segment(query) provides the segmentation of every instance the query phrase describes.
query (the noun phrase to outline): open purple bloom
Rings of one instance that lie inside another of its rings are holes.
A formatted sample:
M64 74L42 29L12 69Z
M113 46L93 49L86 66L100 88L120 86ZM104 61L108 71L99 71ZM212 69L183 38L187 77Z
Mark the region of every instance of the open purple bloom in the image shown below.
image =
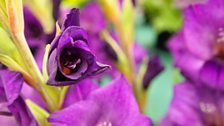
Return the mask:
M7 125L15 124L19 126L36 126L36 122L33 119L28 110L24 101L20 95L20 93L22 86L23 82L23 78L21 74L16 72L14 72L7 70L1 70L0 73L1 74L0 79L0 108L1 106L0 115L0 120L4 119L8 119L6 120L4 120L5 125L9 126Z
M224 124L223 117L224 119L224 111L223 107L224 101L224 92L214 89L208 87L204 85L205 86L196 86L199 84L193 84L189 82L183 82L183 83L176 85L174 91L174 97L171 104L167 115L163 121L162 120L161 126L223 126Z
M212 87L220 89L224 89L224 83L223 79L224 69L224 45L224 41L223 37L224 31L223 29L224 25L223 21L224 19L224 1L220 0L208 0L208 2L203 4L195 4L187 8L184 13L185 17L185 21L184 26L180 33L176 37L170 45L171 50L174 54L175 59L175 63L188 78L197 82L200 81L200 83L206 84Z
M147 65L146 71L143 79L143 85L144 89L147 89L150 84L150 83L158 74L164 70L164 67L161 62L159 56L155 56L151 58Z
M117 79L110 84L102 88L97 89L91 92L88 97L84 100L76 103L60 111L51 114L48 120L54 126L63 126L61 125L72 126L76 125L79 126L150 126L151 122L150 119L144 116L140 113L131 88L126 80L122 77Z
M49 53L48 68L49 77L48 84L51 85L59 86L73 84L79 81L80 80L92 75L95 75L104 71L109 68L109 66L101 64L97 62L95 57L91 51L88 46L88 40L86 31L79 26L79 10L77 9L72 9L70 13L67 16L67 18L64 23L61 34L56 38L55 39L51 45L51 48Z

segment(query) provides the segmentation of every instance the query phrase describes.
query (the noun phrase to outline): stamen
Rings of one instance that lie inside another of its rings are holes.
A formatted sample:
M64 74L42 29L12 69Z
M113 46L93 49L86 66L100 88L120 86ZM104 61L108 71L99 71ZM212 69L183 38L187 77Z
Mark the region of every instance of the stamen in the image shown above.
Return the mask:
M81 63L81 59L79 59L74 62L70 61L67 66L67 67L71 69L75 69L77 65Z
M100 123L95 126L112 126L112 123L107 121L102 122L104 123Z
M201 102L199 105L202 112L207 113L212 113L216 111L216 107L212 104L206 103Z
M223 28L219 28L218 30L217 43L224 42L224 29Z

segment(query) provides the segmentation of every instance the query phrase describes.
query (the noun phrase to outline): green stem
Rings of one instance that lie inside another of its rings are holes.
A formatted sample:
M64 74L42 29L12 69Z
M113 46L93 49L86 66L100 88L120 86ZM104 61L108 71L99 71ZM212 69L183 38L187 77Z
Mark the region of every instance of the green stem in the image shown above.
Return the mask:
M122 50L124 53L127 61L123 63L127 63L120 66L126 66L129 68L124 74L131 84L137 101L139 105L139 108L142 113L144 113L145 107L147 100L147 93L142 87L142 81L143 77L136 77L136 71L135 73L136 65L133 54L133 41L135 41L131 38L132 39L127 39L128 37L125 32L125 30L123 26L122 22L116 22L118 23L114 24L116 30L120 38ZM124 69L124 67L122 67L120 70Z
M46 103L48 107L51 111L55 111L56 109L56 104L55 102L49 94L48 90L45 88L43 88L47 85L44 82L43 78L39 69L32 54L25 38L24 34L13 34L12 37L15 42L17 48L19 52L23 59L25 66L26 64L26 69L30 75L31 76L33 77L33 82L27 82L34 88L38 91L43 98Z

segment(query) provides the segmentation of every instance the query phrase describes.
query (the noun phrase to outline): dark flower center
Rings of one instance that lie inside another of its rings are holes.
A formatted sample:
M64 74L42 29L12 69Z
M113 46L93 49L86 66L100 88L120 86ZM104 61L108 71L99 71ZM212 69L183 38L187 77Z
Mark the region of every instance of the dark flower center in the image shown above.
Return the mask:
M218 59L220 61L224 61L224 29L223 28L219 28L218 31L218 35L216 41L216 43L214 47L214 51L215 59Z
M76 55L78 54L74 55L74 54L71 50L67 49L64 49L62 52L62 54L60 58L60 62L63 72L67 75L68 75L76 71L78 71L79 68L82 62L82 59L78 57L80 56Z

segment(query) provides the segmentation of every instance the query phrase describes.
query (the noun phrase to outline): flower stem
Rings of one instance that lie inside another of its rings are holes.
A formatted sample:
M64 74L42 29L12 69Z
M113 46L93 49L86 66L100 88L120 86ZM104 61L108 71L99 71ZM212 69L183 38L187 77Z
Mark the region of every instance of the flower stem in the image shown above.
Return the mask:
M19 52L23 59L24 64L26 65L26 69L32 78L32 80L29 79L31 78L25 78L25 79L29 85L30 84L35 90L37 90L43 98L48 107L51 111L55 111L56 109L56 104L52 97L50 96L48 90L43 86L47 86L46 85L44 82L43 78L39 69L32 54L25 38L24 34L12 34L12 38L15 42L17 48Z
M142 85L143 87L142 81L143 77L136 77L136 65L133 54L134 50L133 49L133 42L134 44L133 36L129 37L126 34L124 27L122 27L122 22L116 22L118 23L114 24L116 30L119 35L121 43L121 47L126 57L125 59L128 60L121 66L127 66L129 70L123 73L131 84L137 101L139 106L140 111L143 113L144 113L145 108L147 101L147 91L143 90ZM123 67L120 69L124 69L124 67Z

